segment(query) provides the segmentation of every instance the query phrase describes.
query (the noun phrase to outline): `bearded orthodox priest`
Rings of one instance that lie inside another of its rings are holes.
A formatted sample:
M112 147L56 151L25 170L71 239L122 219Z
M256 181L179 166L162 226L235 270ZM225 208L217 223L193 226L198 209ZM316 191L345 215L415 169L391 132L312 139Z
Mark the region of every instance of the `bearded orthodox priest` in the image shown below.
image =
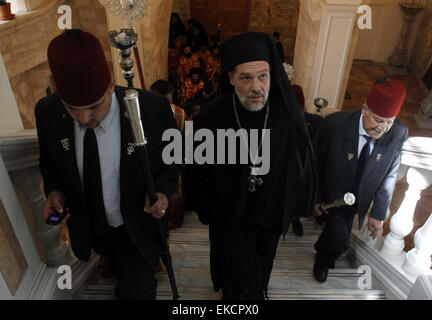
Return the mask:
M260 147L256 153L250 152L248 164L240 164L239 158L241 143L249 144L248 139L236 138L237 164L232 164L211 164L194 165L192 187L195 209L201 222L209 225L211 249L210 256L212 278L215 291L222 289L224 299L230 300L267 298L268 284L279 239L287 230L290 221L299 217L311 215L317 191L317 170L311 143L304 118L271 37L263 33L250 32L233 37L226 41L222 48L222 66L221 83L222 95L208 105L194 122L194 130L206 128L212 131L215 137L218 129L245 129L248 134L251 129L257 129ZM270 169L265 175L258 175L257 159L264 149L262 145L264 128L270 136Z

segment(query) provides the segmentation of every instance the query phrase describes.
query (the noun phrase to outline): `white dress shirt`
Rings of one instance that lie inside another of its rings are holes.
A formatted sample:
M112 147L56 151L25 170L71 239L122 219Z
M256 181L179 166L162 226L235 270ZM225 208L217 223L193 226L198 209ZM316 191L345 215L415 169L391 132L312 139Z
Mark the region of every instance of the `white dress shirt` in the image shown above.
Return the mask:
M103 198L108 224L114 228L123 224L123 220L120 209L120 161L121 141L120 118L119 110L120 106L115 93L113 93L111 107L108 115L94 130L97 140L100 163ZM86 129L79 125L78 121L74 120L74 130L76 157L81 183L83 187L83 142Z
M370 136L365 130L363 126L363 122L362 121L363 115L361 115L359 122L359 133L358 152L358 159L360 156L360 154L363 147L366 143L367 141L365 137L363 136L365 135L370 137ZM370 151L369 155L372 153L376 140L371 137L370 144Z

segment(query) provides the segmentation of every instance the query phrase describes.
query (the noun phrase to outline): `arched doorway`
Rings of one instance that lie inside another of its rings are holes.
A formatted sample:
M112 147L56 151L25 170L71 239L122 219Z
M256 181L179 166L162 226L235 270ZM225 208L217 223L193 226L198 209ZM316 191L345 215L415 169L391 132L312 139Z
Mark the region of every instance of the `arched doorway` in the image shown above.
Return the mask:
M250 13L250 0L190 0L190 18L198 21L202 24L209 35L218 34L219 29L220 27L220 38L222 42L233 36L247 31L248 29Z

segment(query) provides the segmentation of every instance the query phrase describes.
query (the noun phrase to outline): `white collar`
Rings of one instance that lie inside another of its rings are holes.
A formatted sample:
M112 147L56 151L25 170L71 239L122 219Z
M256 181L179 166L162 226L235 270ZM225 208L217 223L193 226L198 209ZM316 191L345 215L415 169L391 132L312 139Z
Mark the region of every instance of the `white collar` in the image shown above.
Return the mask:
M362 122L363 117L362 113L359 120L359 134L360 136L365 135L371 137L365 130L363 126L363 120Z

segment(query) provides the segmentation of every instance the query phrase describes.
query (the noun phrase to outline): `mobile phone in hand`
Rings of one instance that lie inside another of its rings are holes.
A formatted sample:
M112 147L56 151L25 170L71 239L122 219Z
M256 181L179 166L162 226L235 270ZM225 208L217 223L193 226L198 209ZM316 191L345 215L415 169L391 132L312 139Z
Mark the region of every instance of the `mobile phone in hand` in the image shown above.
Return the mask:
M67 214L69 211L68 212L65 208L63 211L63 213L59 213L58 211L54 211L48 218L46 221L47 224L52 225L58 225L61 221Z

